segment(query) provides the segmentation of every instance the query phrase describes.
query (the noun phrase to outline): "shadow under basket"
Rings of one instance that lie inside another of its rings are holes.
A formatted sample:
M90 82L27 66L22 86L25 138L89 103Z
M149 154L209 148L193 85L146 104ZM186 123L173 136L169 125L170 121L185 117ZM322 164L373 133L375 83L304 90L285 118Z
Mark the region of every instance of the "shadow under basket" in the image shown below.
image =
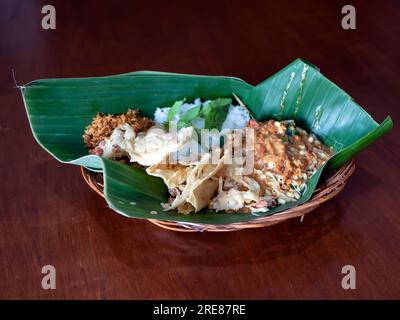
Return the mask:
M355 169L354 161L350 161L342 166L327 177L321 177L321 181L315 190L310 200L305 203L278 213L272 215L251 220L252 221L234 223L222 225L202 224L197 224L168 221L163 221L155 219L146 219L157 226L173 231L186 232L200 232L204 231L219 232L236 231L251 228L257 228L270 226L292 218L300 217L301 222L305 215L317 208L321 204L338 195L343 189L347 183L349 178L353 173ZM102 174L90 171L81 166L81 172L84 179L89 186L100 195L104 198L103 185L103 179Z

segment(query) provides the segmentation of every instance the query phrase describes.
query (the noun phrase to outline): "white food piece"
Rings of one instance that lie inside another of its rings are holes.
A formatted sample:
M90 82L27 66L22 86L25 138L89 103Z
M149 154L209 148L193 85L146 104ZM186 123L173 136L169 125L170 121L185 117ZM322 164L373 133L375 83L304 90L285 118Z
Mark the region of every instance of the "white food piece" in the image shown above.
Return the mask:
M132 127L128 123L122 126L115 128L110 136L99 144L99 148L103 150L102 156L106 158L113 158L119 155L128 155L130 158L130 162L137 162L144 166L151 166L160 163L168 157L172 160L188 165L199 160L206 151L193 136L194 127L189 127L183 128L175 132L169 132L160 127L155 126L151 128L146 132L142 132L137 135Z
M244 207L244 193L236 189L232 188L227 191L220 190L217 197L213 200L212 205L212 209L215 209L216 211L227 210L234 210L236 211Z
M167 122L168 116L168 114L171 108L167 107L168 108L157 108L154 115L154 120L157 126L158 125L162 124L166 122Z
M211 208L217 211L226 210L232 210L236 211L244 207L250 207L250 205L258 202L259 200L260 186L257 181L249 177L243 177L235 176L237 177L226 178L225 182L221 176L219 182L218 195L211 201ZM244 187L249 190L241 191L237 189L239 186ZM223 190L223 187L230 188L227 190Z
M192 140L193 131L193 127L183 128L177 132L168 132L159 127L152 127L145 133L139 134L134 141L134 149L129 153L131 162L137 162L144 166L151 166L159 163L165 160L168 155L181 149L184 145Z
M269 211L269 208L267 207L259 207L261 208L250 207L251 211L251 213L256 213L265 212Z
M133 145L136 135L134 129L128 124L124 124L124 125L115 129L114 130L109 138L105 139L103 144L101 143L103 151L102 156L106 158L112 158L115 154L117 147L121 151L130 154L133 150Z

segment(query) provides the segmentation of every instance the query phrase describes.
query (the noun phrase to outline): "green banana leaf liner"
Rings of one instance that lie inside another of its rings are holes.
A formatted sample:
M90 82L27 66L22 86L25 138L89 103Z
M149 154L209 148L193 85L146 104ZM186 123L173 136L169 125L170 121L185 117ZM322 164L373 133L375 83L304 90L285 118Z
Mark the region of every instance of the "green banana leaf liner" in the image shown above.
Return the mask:
M190 75L145 71L104 77L36 80L21 87L22 95L33 134L40 145L59 161L77 165L103 172L105 185L104 192L107 203L113 210L128 217L145 218L205 224L226 224L246 221L273 214L303 203L309 200L325 167L337 168L351 159L358 153L391 129L393 124L391 118L387 117L380 125L346 93L320 73L316 67L304 61L298 59L255 87L240 79L231 77ZM172 105L174 101L185 98L190 101L196 98L209 99L232 96L232 92L238 95L248 107L256 119L261 121L273 118L278 120L294 119L298 125L314 133L326 144L333 147L335 154L324 167L320 168L309 181L306 191L298 201L279 206L265 213L249 214L236 214L206 210L191 215L183 215L173 211L163 212L160 203L168 200L168 192L161 179L147 175L145 171L93 155L89 155L82 139L83 131L98 111L112 114L125 112L129 108L138 108L146 116L152 118L156 107Z

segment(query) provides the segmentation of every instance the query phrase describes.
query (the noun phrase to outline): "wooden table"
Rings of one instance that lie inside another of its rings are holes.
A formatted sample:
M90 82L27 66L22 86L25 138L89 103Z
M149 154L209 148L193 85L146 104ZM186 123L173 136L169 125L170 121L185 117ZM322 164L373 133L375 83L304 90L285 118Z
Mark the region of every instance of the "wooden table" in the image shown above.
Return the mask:
M304 299L400 298L400 193L399 172L400 146L398 129L400 104L400 3L396 1L350 1L356 8L356 30L343 30L341 8L348 2L308 1L202 1L198 2L152 1L50 1L56 7L56 30L41 29L41 8L47 1L25 1L3 0L0 5L0 102L0 169L0 298L13 299L154 299ZM78 167L59 163L37 145L31 133L19 91L13 88L12 68L20 85L37 78L94 76L114 74L143 69L188 73L237 76L255 85L298 57L316 64L325 75L345 90L380 123L390 113L395 123L395 129L356 158L357 170L342 194L306 217L302 223L297 219L269 228L228 233L181 234L163 230L145 221L124 218L110 210L104 201L83 182ZM53 265L56 269L56 290L42 290L43 265ZM356 290L342 290L343 265L353 265L356 270Z

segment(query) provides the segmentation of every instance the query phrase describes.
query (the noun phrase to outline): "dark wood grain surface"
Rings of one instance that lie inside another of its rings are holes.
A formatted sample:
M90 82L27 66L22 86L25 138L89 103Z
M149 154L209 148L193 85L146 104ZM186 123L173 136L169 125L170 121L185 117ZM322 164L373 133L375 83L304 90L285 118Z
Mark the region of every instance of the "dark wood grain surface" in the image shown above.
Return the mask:
M396 1L350 1L356 8L357 30L341 29L341 9L345 2L325 1L73 1L22 1L2 0L0 6L0 257L0 299L118 299L202 299L211 298L260 299L313 299L400 298L400 169L399 115L400 101L400 3ZM20 85L37 78L95 76L113 74L145 69L187 73L237 76L255 85L300 56L318 66L324 74L345 90L380 123L390 113L395 123L394 129L356 158L357 170L342 194L307 216L303 222L294 220L269 228L227 233L180 234L163 230L145 221L129 219L114 213L99 196L89 189L81 178L78 167L57 162L37 144L32 136L19 92L13 88L12 68ZM43 290L41 268L46 264L54 265L57 272L56 290ZM353 265L357 272L357 290L343 290L341 269L345 265ZM41 8L46 3L56 7L56 30L43 30Z

